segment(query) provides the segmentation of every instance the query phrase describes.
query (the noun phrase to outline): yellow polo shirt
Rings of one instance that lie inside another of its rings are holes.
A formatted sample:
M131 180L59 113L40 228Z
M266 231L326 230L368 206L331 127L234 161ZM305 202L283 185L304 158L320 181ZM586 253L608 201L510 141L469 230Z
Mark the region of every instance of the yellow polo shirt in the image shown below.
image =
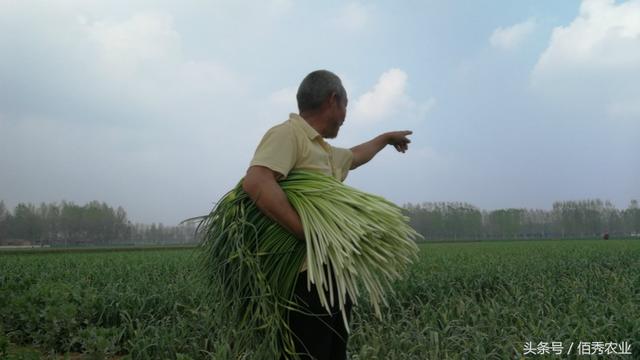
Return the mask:
M312 127L300 115L292 113L288 120L269 129L260 142L249 166L257 165L266 167L283 175L283 179L294 169L317 171L333 177L343 182L347 175L353 159L353 154L350 149L334 147L327 143L317 131Z
M249 166L264 166L283 175L280 180L285 178L291 170L297 169L317 171L333 177L344 182L352 163L354 153L349 149L334 147L327 143L317 131L312 127L298 114L291 113L288 120L269 129L260 142L251 161ZM306 270L307 264L305 259L300 271Z

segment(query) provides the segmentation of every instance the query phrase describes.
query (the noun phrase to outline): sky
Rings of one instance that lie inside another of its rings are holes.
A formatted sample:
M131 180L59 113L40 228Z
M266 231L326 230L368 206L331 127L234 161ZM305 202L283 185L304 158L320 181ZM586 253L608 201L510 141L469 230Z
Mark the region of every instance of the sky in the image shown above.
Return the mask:
M81 204L94 200L125 208L132 222L175 224L184 219L208 213L218 199L241 179L264 132L297 111L294 94L305 75L318 68L333 71L341 77L350 98L346 120L332 146L352 147L387 131L413 130L409 151L402 155L389 146L367 164L350 173L345 183L401 204L440 201L463 201L487 210L512 207L550 209L554 201L601 198L623 209L640 196L640 0L404 1L264 1L0 0L0 198L10 208L23 201L32 203L69 201Z

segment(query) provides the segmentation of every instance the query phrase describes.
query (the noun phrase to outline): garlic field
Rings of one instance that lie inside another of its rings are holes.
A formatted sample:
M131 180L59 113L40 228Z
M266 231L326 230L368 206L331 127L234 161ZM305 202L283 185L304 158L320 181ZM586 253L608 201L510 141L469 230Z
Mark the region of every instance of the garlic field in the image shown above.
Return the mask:
M423 244L418 260L395 286L395 293L383 311L383 320L377 319L363 297L353 313L349 352L352 359L449 359L588 358L588 354L625 359L640 359L640 240L576 241L525 241ZM230 345L219 341L219 333L233 330L216 323L215 305L206 302L204 283L197 275L196 249L155 249L150 250L65 252L11 251L0 252L0 358L24 359L66 354L74 357L152 359L226 359Z

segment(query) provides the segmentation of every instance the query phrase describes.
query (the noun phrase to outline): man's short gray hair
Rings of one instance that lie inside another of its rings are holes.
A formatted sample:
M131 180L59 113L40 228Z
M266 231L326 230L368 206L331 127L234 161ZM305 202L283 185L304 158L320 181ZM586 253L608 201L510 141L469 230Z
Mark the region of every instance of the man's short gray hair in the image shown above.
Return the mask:
M330 71L324 70L318 70L312 72L305 77L299 86L296 97L297 98L298 108L300 112L318 109L327 98L334 92L340 100L346 99L346 92L339 77Z

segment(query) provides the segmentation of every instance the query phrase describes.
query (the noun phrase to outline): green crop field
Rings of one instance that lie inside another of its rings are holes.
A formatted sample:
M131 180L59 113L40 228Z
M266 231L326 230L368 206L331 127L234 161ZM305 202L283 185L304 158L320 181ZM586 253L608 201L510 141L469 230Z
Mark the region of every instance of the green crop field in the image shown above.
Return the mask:
M405 278L395 284L395 294L383 312L384 319L376 319L366 302L360 302L354 313L349 349L351 359L500 359L527 358L590 358L577 355L579 350L616 352L620 355L600 355L607 358L640 359L640 241L520 241L422 245L419 260L408 271ZM156 249L142 251L25 253L17 251L0 253L0 358L37 358L68 353L72 357L82 356L88 358L178 359L203 358L224 359L228 345L217 340L219 332L228 330L217 328L204 297L203 284L196 276L195 249Z

